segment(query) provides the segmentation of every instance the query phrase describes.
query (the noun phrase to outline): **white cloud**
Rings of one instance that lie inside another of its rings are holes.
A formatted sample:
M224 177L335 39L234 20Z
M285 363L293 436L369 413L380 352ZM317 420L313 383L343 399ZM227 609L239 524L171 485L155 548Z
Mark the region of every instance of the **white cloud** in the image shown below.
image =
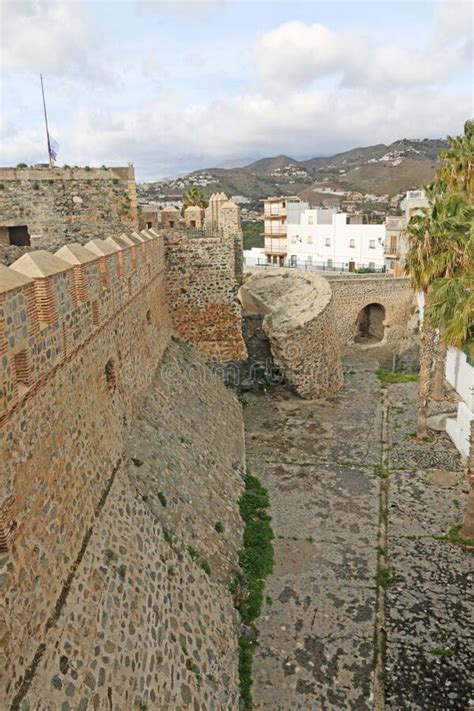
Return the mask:
M359 145L369 145L381 142L387 143L402 137L437 137L461 131L469 109L469 96L461 94L446 94L424 89L403 92L373 93L366 89L318 91L311 89L292 93L282 105L277 98L254 93L214 101L206 105L191 105L173 92L139 110L118 113L83 109L76 114L66 133L54 126L54 134L61 144L60 162L71 164L126 164L129 160L135 162L138 179L146 179L186 172L197 167L206 167L244 155L269 155L279 153L298 155L342 150ZM5 160L12 165L22 161L44 160L43 149L44 138L41 131L26 130L9 137L5 144Z
M384 43L354 30L335 31L319 24L286 23L261 35L256 44L257 69L249 69L244 46L227 43L224 51L220 46L186 42L168 45L133 38L112 61L120 92L102 92L95 73L104 63L96 33L81 3L54 0L50 2L33 1L7 5L11 36L5 37L6 61L11 73L5 94L11 111L0 127L3 141L1 160L3 164L32 163L45 161L44 135L40 105L29 115L32 98L39 99L36 77L25 75L24 71L47 72L52 135L61 143L60 163L98 165L135 163L138 179L151 179L232 161L242 156L284 153L297 156L333 152L360 145L388 142L404 137L439 137L460 132L473 107L467 86L454 90L448 76L464 66L467 42L465 4L459 11L454 3L440 7L424 47L409 49ZM206 62L207 71L200 70L201 59ZM236 75L234 65L243 70Z
M375 88L411 87L427 84L436 84L469 64L464 48L459 48L459 39L469 31L469 25L463 27L463 32L459 34L461 18L455 12L449 29L440 35L440 18L435 26L434 39L427 48L403 49L396 46L377 45L375 40L356 30L335 32L319 24L307 24L295 21L285 23L261 36L256 45L257 67L263 87L267 84L272 92L278 86L286 92L293 87L309 85L315 80L335 74L339 75L341 86L371 86Z
M4 71L11 72L21 71L79 78L103 83L111 80L110 74L99 60L100 38L94 25L89 18L86 3L63 0L20 0L8 1L1 4L1 24L2 66Z

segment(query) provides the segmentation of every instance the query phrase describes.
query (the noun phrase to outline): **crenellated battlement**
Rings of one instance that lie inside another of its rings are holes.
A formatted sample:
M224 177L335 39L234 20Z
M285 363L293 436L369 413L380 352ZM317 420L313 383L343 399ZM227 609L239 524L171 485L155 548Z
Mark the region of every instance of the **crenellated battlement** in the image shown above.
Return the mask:
M38 250L25 254L9 267L0 265L0 418L4 417L22 400L33 394L50 373L101 330L104 325L123 310L164 268L164 254L163 237L152 229L104 239L93 239L84 246L74 243L64 245L54 253Z

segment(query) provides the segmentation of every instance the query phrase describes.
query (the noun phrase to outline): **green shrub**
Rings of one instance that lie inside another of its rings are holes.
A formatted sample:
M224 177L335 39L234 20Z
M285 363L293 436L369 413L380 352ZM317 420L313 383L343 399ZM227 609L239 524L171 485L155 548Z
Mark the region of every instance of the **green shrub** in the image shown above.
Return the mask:
M223 524L219 521L215 523L214 528L218 534L222 533L224 530Z
M159 500L163 507L166 507L167 505L167 500L164 494L160 491L157 495Z

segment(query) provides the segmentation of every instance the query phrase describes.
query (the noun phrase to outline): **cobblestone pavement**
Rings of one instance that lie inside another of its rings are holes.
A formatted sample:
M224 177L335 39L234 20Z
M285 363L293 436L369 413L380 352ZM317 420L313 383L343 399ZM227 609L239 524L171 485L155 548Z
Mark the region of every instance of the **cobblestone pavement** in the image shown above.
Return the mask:
M385 668L379 665L376 673L385 694L386 709L469 709L469 646L472 640L469 594L470 555L437 538L460 517L464 484L458 457L444 434L436 434L436 440L418 444L408 434L415 429L416 382L389 386L390 473L387 480L382 466L382 397L374 360L356 358L345 364L345 385L338 395L324 400L304 401L282 388L263 395L247 395L245 410L248 467L269 489L275 537L275 568L266 585L266 601L259 621L260 641L254 657L253 690L255 709L278 711L292 710L382 709L384 700L374 696L374 639L378 578L386 586L385 627L378 635L387 636ZM379 528L388 526L387 570L380 570ZM388 516L379 517L380 487L388 485ZM423 470L442 469L442 474Z

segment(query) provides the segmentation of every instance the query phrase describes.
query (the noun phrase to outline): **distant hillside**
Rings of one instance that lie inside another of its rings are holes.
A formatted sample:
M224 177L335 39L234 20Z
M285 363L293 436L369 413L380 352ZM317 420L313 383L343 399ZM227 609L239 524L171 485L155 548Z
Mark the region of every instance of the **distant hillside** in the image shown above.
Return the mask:
M434 177L439 151L447 146L444 140L436 139L401 139L389 145L379 144L373 146L356 148L331 156L322 156L300 161L284 155L263 158L240 168L209 168L195 171L182 178L139 186L139 197L152 200L155 194L168 194L179 195L189 186L196 185L208 194L221 190L230 195L243 195L255 202L264 197L282 194L297 194L311 201L312 196L316 198L329 190L359 192L363 194L386 195L393 196L424 185Z

